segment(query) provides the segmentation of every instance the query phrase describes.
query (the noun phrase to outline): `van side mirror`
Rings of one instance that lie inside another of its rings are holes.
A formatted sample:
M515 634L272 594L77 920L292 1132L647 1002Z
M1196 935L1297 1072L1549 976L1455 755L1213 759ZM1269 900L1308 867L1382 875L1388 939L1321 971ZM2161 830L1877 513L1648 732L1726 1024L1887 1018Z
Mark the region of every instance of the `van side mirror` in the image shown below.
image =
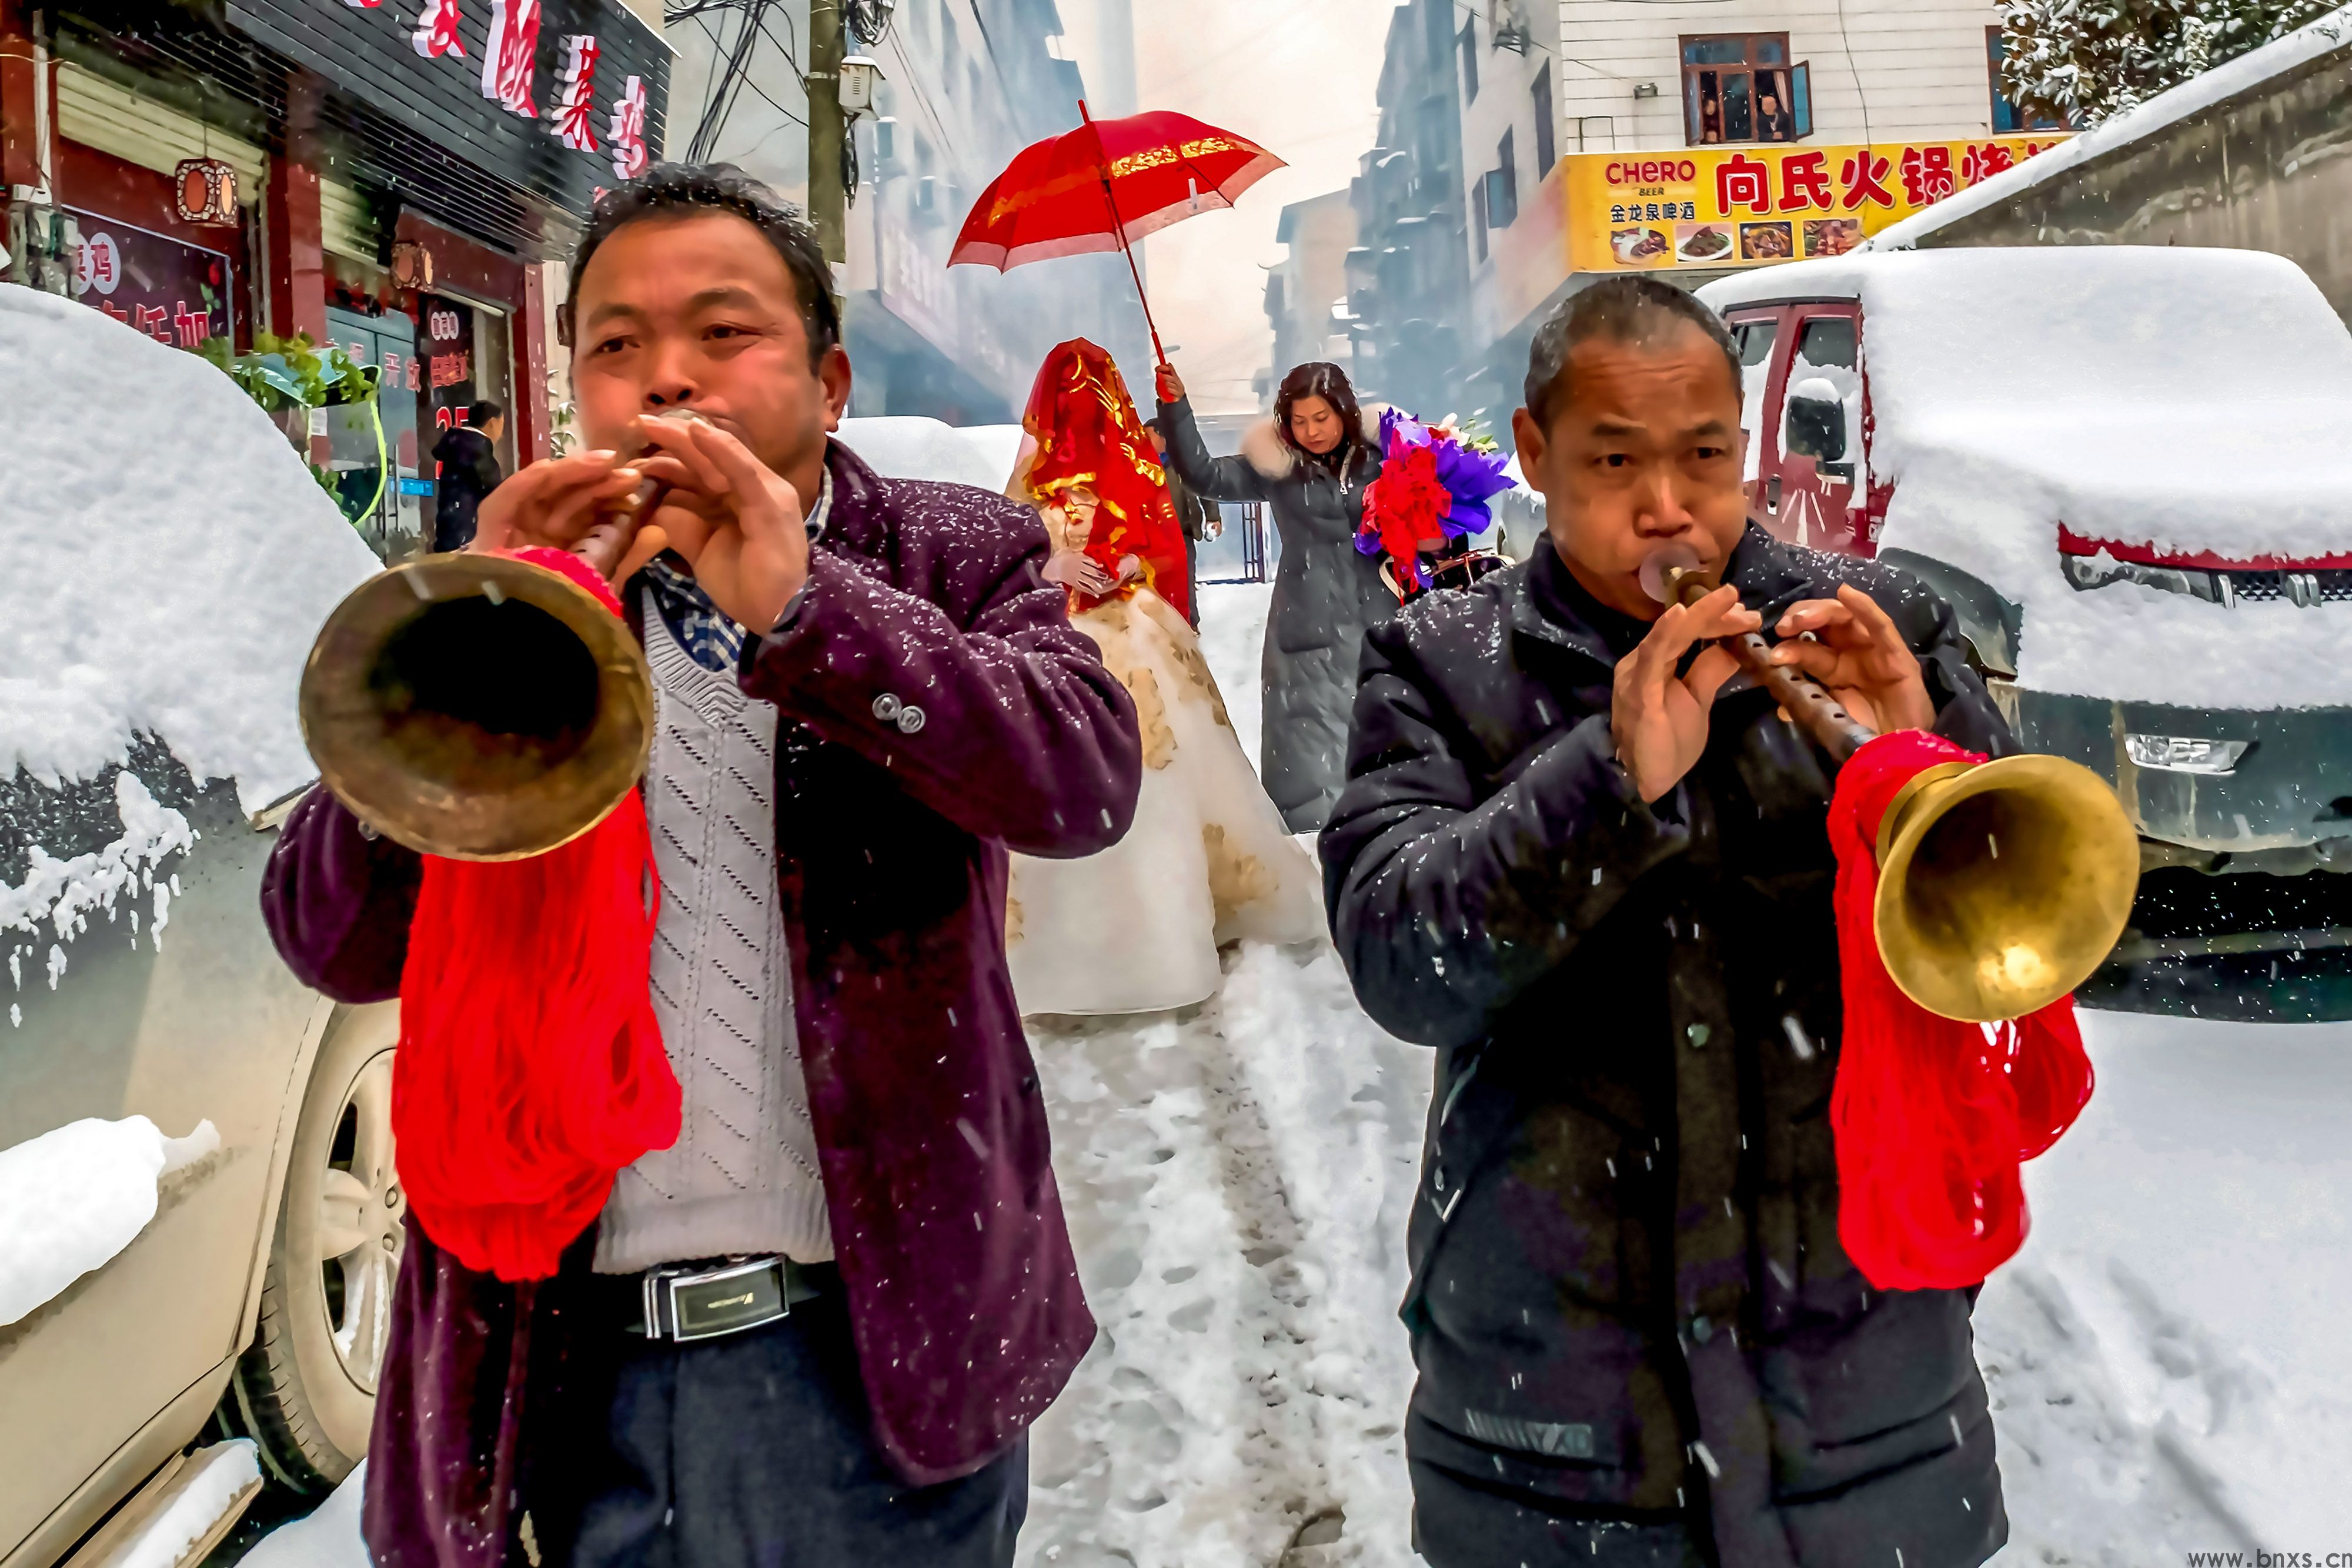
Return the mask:
M1790 389L1786 398L1784 449L1790 454L1810 457L1820 463L1843 462L1848 455L1844 402L1825 378L1809 377Z

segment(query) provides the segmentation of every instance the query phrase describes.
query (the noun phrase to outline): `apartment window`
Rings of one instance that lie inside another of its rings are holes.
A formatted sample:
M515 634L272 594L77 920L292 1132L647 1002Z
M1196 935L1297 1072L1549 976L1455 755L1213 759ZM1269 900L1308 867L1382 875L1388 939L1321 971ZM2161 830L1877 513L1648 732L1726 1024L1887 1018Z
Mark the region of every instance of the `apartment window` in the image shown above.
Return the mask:
M1549 175L1558 157L1556 119L1550 63L1547 61L1540 69L1530 89L1534 111L1536 172L1538 183Z
M1475 262L1483 263L1487 259L1489 252L1488 230L1491 225L1489 201L1489 188L1492 178L1491 174L1483 177L1473 184L1471 193L1473 214L1471 228Z
M1498 145L1496 166L1488 177L1492 186L1486 204L1490 226L1506 229L1516 222L1517 212L1517 167L1515 131L1507 130Z
M2063 122L2043 116L2029 116L2017 103L2004 95L2001 80L2001 66L2005 52L2001 29L1998 25L1986 27L1987 42L1987 57L1991 109L1991 128L1997 133L2067 130Z
M1475 100L1479 88L1476 37L1476 18L1474 14L1465 24L1458 37L1458 46L1463 80L1463 99L1465 105Z
M941 0L940 10L943 66L941 79L952 88L961 75L961 51L960 36L953 15L945 0Z
M1693 144L1791 141L1811 134L1809 62L1790 62L1787 34L1685 37L1680 41L1687 137Z

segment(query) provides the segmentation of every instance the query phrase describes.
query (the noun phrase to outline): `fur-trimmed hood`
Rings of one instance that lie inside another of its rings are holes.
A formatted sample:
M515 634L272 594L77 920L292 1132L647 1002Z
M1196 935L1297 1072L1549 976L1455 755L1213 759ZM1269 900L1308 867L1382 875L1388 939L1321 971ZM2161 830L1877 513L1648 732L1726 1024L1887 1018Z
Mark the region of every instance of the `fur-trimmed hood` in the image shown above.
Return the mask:
M1252 423L1244 433L1238 451L1255 471L1269 480L1280 480L1293 475L1300 462L1299 455L1281 438L1275 418L1268 416ZM1382 414L1392 405L1382 402L1367 402L1360 405L1362 437L1367 446L1378 452Z

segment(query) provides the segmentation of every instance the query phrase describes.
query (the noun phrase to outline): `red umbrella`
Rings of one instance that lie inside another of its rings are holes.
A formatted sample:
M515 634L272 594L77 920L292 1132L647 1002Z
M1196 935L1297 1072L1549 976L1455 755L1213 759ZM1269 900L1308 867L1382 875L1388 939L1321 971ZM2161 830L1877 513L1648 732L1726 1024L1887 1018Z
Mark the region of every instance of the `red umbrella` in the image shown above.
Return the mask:
M1199 212L1230 207L1241 193L1284 162L1248 140L1172 111L1156 111L1096 122L1081 101L1082 127L1024 149L981 195L963 225L948 264L992 265L1002 271L1031 261L1118 249L1127 254L1141 299L1143 292L1130 244ZM1145 298L1144 310L1160 362L1166 361Z

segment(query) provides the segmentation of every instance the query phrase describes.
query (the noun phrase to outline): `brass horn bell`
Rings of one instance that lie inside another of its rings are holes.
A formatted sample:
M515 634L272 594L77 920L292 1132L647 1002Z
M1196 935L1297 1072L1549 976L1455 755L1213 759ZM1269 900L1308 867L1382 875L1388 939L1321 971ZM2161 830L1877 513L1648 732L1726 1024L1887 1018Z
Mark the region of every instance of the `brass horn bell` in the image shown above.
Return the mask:
M587 591L558 573L519 559L483 554L437 554L383 571L351 593L331 615L308 658L299 690L300 727L325 784L367 825L413 850L467 862L516 860L545 852L593 828L635 786L649 758L654 705L648 664L628 624Z
M1926 1009L1950 1019L1980 1022L2022 1018L2074 991L2112 951L2128 922L2140 868L2137 835L2111 787L2088 768L2047 755L2016 755L1980 764L1953 762L1928 768L1906 783L1880 823L1874 928L1885 966L1902 990Z

